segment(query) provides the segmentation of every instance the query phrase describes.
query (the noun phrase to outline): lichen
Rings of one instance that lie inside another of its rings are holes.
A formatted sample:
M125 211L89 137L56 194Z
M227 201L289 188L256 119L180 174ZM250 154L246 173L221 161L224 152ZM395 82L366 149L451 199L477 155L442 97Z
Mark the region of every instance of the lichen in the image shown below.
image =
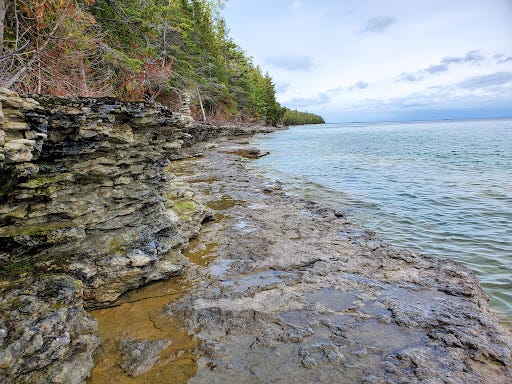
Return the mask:
M64 175L56 175L58 176L50 177L40 177L31 179L23 183L19 184L20 186L24 188L35 189L58 183L59 182L67 180L67 177Z
M14 261L0 260L0 279L9 281L17 279L23 276L28 274L32 274L34 270L34 264L29 260L22 260Z
M20 187L32 189L34 189L42 187L46 185L55 182L51 179L53 178L40 177L42 178L38 178L32 179L20 184Z

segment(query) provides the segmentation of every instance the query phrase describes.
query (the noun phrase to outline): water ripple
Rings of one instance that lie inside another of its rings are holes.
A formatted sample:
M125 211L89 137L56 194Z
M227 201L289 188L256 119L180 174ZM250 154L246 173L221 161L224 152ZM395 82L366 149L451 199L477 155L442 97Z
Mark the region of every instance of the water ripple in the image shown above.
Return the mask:
M342 124L297 127L259 139L257 144L272 155L259 159L257 164L272 176L285 182L289 191L334 205L365 225L396 246L411 248L429 255L454 259L463 263L475 272L491 299L491 305L512 319L512 120L488 120L369 124Z

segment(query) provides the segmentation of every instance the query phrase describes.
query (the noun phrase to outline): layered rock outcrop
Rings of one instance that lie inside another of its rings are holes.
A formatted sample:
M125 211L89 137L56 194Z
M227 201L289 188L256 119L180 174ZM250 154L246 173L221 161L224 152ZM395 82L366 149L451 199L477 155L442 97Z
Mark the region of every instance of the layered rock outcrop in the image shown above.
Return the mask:
M207 214L205 208L192 200L185 187L170 183L166 169L170 161L199 154L208 140L223 134L243 134L245 130L227 130L223 128L191 124L188 117L171 111L157 104L137 103L123 103L111 98L93 99L23 98L5 89L0 89L0 277L2 290L0 328L0 382L82 382L91 368L83 362L81 369L72 368L75 361L91 362L91 355L98 343L94 322L83 309L104 306L114 301L124 292L149 282L180 274L189 263L180 251L198 231ZM48 286L56 287L49 296Z
M69 274L85 284L85 299L88 306L96 306L113 301L125 291L153 280L158 280L180 273L187 263L180 250L197 228L202 218L194 221L195 228L186 225L180 218L180 191L167 183L165 168L171 158L184 157L196 141L203 141L216 130L203 131L204 127L184 127L180 116L156 105L140 104L122 104L112 99L39 99L40 103L4 92L3 103L4 118L3 127L4 135L1 183L2 187L1 205L0 256L3 279L12 280L30 274L49 271ZM204 210L193 206L198 216L204 215Z

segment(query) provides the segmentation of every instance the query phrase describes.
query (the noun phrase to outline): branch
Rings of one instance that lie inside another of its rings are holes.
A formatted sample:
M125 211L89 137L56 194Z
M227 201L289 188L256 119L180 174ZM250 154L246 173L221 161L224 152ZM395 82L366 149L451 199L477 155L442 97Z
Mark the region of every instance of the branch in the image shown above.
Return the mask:
M39 58L41 53L47 46L50 42L54 34L56 33L62 22L67 16L69 11L72 0L68 0L68 2L63 12L55 24L53 28L44 42L40 46L36 51L34 55L30 61L24 66L2 86L9 88L13 86L31 67Z

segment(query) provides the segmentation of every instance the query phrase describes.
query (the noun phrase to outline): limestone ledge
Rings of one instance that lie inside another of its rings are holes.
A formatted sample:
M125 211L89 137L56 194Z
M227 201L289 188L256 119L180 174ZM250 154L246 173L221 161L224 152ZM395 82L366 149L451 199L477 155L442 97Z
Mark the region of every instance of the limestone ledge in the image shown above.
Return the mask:
M0 89L0 292L0 381L6 383L81 383L91 370L92 355L98 343L94 329L95 323L83 309L106 306L128 290L182 273L189 261L180 252L198 232L202 222L210 215L204 206L195 202L193 195L185 186L175 182L169 167L173 161L201 154L209 140L222 136L247 134L254 130L248 128L218 127L191 123L188 117L157 104L143 103L122 103L112 98L86 98L68 99L44 97L27 98L5 89ZM57 278L57 287L50 302L43 287L54 284ZM21 311L18 304L28 300L31 304ZM82 288L69 293L73 284Z

